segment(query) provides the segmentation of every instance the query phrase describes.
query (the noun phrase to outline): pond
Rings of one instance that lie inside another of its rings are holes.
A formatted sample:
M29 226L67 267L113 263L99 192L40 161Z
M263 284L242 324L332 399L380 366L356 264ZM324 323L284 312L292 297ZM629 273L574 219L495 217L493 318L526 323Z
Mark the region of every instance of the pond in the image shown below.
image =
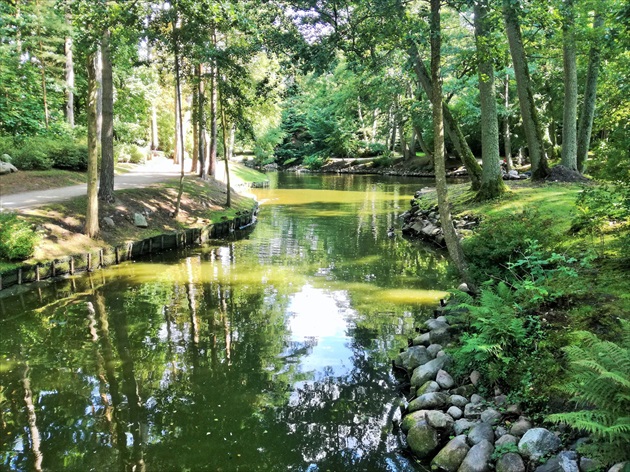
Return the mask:
M431 182L397 177L272 174L271 188L254 190L261 206L258 225L241 239L165 254L81 276L32 286L28 291L0 297L0 468L5 470L148 471L412 471L418 468L402 451L398 436L392 433L392 419L400 416L400 398L390 363L416 324L428 317L444 291L454 285L443 254L401 238L399 215L407 209L413 193ZM387 234L390 227L396 228L395 238Z

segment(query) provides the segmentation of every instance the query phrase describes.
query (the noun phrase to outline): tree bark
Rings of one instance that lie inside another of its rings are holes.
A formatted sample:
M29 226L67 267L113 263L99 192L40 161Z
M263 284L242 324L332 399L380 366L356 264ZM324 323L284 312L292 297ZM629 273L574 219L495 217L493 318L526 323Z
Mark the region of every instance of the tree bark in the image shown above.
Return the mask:
M477 52L479 92L480 96L482 148L482 179L481 186L477 193L476 200L484 200L494 198L505 192L506 188L502 176L500 162L498 117L494 76L494 70L489 33L487 0L478 0L474 5L474 15L475 37Z
M601 59L601 48L598 40L593 40L590 50L589 57L589 61L584 94L584 104L580 116L578 130L577 153L577 164L579 172L584 172L589 149L596 103L597 85ZM600 12L596 12L593 24L593 30L597 33L602 27L604 23L604 17Z
M151 150L158 150L159 148L158 120L157 119L157 109L154 103L151 106Z
M197 173L198 164L199 144L199 139L198 134L199 130L198 109L198 88L193 86L192 101L192 105L191 109L192 113L192 133L193 145L192 154L191 173ZM195 71L196 80L200 79Z
M517 10L519 3L512 0L503 0L503 14L515 75L520 107L532 169L532 180L543 180L548 176L549 170L543 142L541 127L534 101L527 60L524 49Z
M221 115L222 127L223 149L223 155L225 163L226 183L227 196L226 205L227 209L231 207L231 194L230 179L229 164L228 153L227 124L226 116L225 111L225 103L222 96L221 103Z
M84 231L88 237L93 238L99 234L97 185L98 179L98 142L97 138L98 132L97 111L98 91L96 58L94 54L89 54L87 60L87 79L88 77L87 100L88 161L87 170L87 204L85 230Z
M175 128L174 151L173 158L174 164L179 164L179 159L181 143L180 141L181 119L179 115L180 103L180 96L177 87L176 83L174 89L175 96L174 100L175 104Z
M41 72L42 92L42 96L44 111L45 127L48 131L49 127L49 114L47 96L46 71L46 64L44 58L44 54L42 42L40 39L39 43L40 51L40 66Z
M97 143L101 143L102 131L102 53L99 46L96 55L96 65L97 99L96 103L97 135Z
M217 97L218 67L215 60L211 65L210 96L210 141L208 161L208 175L213 178L215 177L217 161L217 124L218 120L217 113ZM217 41L216 31L213 31L212 36L213 43L216 47Z
M577 81L576 47L575 42L575 16L573 0L564 0L563 9L563 55L564 77L564 98L563 119L561 164L570 169L576 171L578 170L577 161L577 94L578 90Z
M464 280L468 281L467 267L462 248L452 222L446 179L446 174L444 153L445 149L444 136L442 87L441 76L441 39L440 0L430 0L431 9L430 18L431 70L432 92L431 96L434 133L434 154L436 186L440 218L445 240L449 254Z
M476 191L481 187L481 182L482 170L471 150L460 127L452 114L448 105L442 103L443 110L442 114L446 131L466 169L471 180L471 188ZM409 51L414 65L414 69L418 78L420 84L430 101L434 103L432 98L433 92L433 86L432 79L424 64L420 58L416 45L412 43Z
M185 173L184 166L185 149L184 146L184 133L183 135L184 122L182 119L182 108L181 85L179 58L178 36L175 22L173 25L174 53L176 88L177 108L176 112L180 124L179 128L180 154L180 159L181 169L179 182L179 186L174 217L175 219L180 211L181 199L183 192L183 182Z
M504 154L505 154L507 172L513 169L513 165L511 143L511 135L509 115L508 111L509 109L509 75L506 74L504 84L504 105L506 112L503 121Z
M111 34L109 30L106 30L103 35L101 43L102 67L102 110L101 159L100 183L98 196L100 200L111 203L115 200L114 191L114 163L113 134L113 76L110 43Z
M66 99L65 114L68 125L73 129L75 124L74 117L74 93L75 79L73 57L73 48L72 38L69 34L65 39L64 49L65 55L65 95ZM70 15L66 15L66 23L69 25L71 21Z
M198 109L199 131L198 135L199 143L198 147L199 157L199 175L201 179L206 180L208 177L206 161L207 145L206 138L207 134L206 129L205 100L205 78L203 72L203 65L198 65L200 79L198 85Z

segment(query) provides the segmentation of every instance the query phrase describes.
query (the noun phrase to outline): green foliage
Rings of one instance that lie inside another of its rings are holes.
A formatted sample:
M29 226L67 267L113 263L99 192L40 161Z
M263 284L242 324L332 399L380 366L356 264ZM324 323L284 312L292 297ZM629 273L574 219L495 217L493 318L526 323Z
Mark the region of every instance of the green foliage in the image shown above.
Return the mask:
M373 160L373 167L376 168L387 167L391 166L394 162L394 160L390 155L386 155L384 156L378 157Z
M499 459L504 455L508 453L517 453L519 452L517 444L511 443L508 443L499 445L495 448L491 457L492 460L495 461Z
M528 240L537 240L540 245L546 247L553 241L555 235L549 231L550 221L542 216L534 209L527 209L515 214L509 220L502 216L485 218L472 236L463 240L463 248L469 262L470 273L475 280L482 281L492 278L499 279L504 279L509 276L510 271L506 263L516 258L520 258L526 248Z
M9 260L23 260L29 258L33 254L35 246L38 240L38 236L27 223L22 220L14 213L0 213L0 257Z
M0 139L0 154L6 153L12 156L14 165L21 170L46 170L53 167L68 170L83 171L87 170L87 145L73 140L70 136L62 137L36 136L17 141L10 138Z
M117 143L114 148L114 157L117 162L126 163L131 163L135 164L144 163L146 159L146 151L142 148L134 144L119 144Z
M304 167L312 170L316 170L321 168L325 163L327 159L321 156L315 155L311 155L304 158L303 163Z
M569 361L569 382L560 385L560 390L569 395L580 410L555 414L548 417L550 421L566 424L575 429L587 432L592 437L592 443L583 446L583 453L608 463L630 460L630 322L621 320L622 333L618 342L604 341L591 333L582 331L575 333L575 342L564 349Z
M630 182L624 182L620 181L615 183L610 183L589 187L585 187L578 197L576 203L579 213L572 223L572 229L575 231L587 230L593 232L599 231L605 223L614 222L612 223L620 222L625 223L630 221Z

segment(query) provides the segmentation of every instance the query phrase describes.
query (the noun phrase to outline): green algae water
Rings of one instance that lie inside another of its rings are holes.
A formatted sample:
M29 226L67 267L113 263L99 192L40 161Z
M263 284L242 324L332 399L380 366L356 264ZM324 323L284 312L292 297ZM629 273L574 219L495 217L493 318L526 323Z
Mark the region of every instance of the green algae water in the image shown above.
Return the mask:
M429 315L439 297L454 284L447 273L444 255L401 237L399 215L408 208L412 193L431 182L394 177L273 174L271 188L254 191L261 204L258 225L240 239L180 252L167 253L74 278L31 286L28 290L0 295L0 469L27 471L414 471L418 467L405 453L399 438L392 430L392 420L400 416L399 398L390 363L415 325Z

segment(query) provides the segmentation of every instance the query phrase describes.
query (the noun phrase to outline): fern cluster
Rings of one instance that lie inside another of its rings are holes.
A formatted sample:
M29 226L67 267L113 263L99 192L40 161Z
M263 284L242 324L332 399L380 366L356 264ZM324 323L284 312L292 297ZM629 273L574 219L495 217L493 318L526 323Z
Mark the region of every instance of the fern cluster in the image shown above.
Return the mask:
M570 395L580 410L550 415L549 420L554 422L567 424L573 428L587 432L592 437L592 443L584 446L584 452L607 463L630 460L630 322L622 321L622 334L619 343L601 340L590 332L576 332L576 343L564 349L570 364L570 381L559 388Z

